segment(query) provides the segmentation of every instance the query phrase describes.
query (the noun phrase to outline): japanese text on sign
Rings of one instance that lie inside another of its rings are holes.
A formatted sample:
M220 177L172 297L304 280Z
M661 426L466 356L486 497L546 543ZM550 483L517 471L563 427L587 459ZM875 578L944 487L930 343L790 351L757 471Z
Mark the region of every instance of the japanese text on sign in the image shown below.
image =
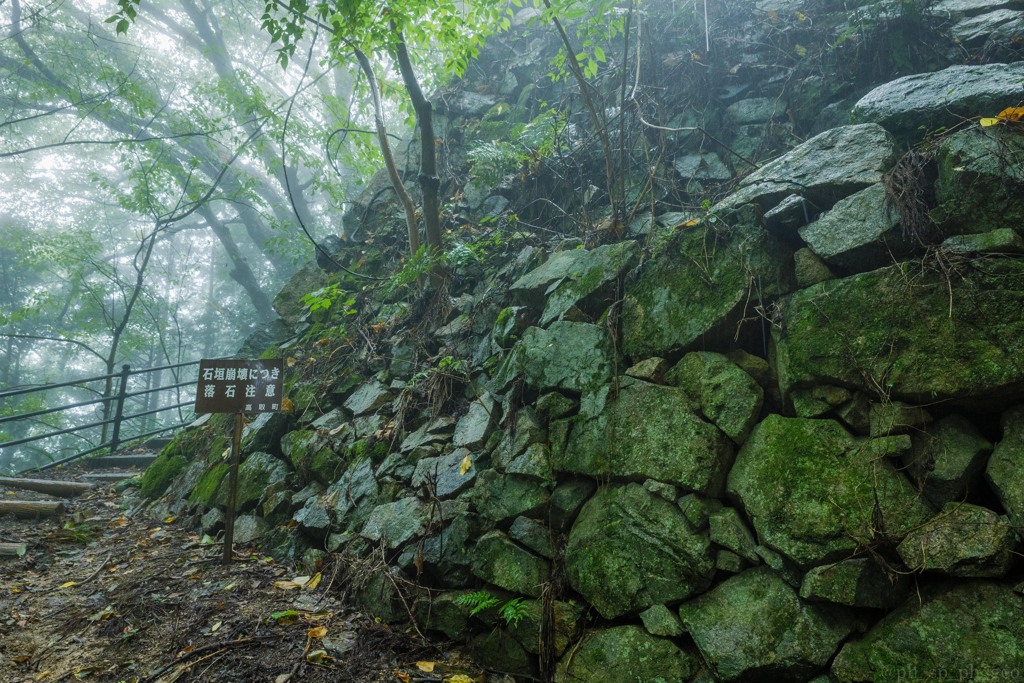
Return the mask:
M195 406L195 413L248 413L277 412L281 410L281 399L283 392L283 361L279 359L269 360L239 360L229 359L207 360L200 360L199 376Z

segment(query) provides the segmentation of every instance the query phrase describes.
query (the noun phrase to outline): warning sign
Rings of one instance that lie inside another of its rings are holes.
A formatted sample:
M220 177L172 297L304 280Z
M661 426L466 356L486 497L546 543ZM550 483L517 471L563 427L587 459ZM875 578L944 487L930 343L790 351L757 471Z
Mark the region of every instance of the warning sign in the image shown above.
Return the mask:
M195 405L195 413L256 413L281 411L281 401L283 393L283 359L266 360L205 359L200 361L199 377Z

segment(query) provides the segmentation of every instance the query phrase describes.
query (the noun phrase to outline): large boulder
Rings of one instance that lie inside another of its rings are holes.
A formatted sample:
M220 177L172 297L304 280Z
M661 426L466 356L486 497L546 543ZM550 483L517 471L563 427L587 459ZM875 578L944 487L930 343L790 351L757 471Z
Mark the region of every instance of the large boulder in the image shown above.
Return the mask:
M1003 576L1009 568L1016 542L1014 530L1006 518L986 508L962 502L949 502L936 517L908 534L897 548L900 557L911 571L933 571L952 576L997 578Z
M845 278L823 282L795 293L781 302L781 325L772 329L780 386L787 395L795 388L825 384L859 388L867 393L918 404L948 401L979 403L1019 394L1024 384L1024 319L1018 313L1024 306L1024 260L1014 259L979 260L953 277L936 270L905 263Z
M699 345L720 346L732 344L737 335L751 338L761 333L757 309L769 307L774 300L794 288L792 255L790 249L760 228L741 227L721 229L701 227L688 231L645 268L637 279L626 287L622 308L623 352L634 359L667 355Z
M1024 666L1024 601L1011 586L990 582L962 582L926 587L918 594L911 595L903 605L875 625L863 639L846 644L833 663L832 674L839 683L955 680L997 682L1019 679Z
M927 500L939 508L949 502L963 500L966 495L974 493L993 446L965 416L952 414L911 433L913 447L902 456L906 471Z
M882 181L883 175L896 161L896 143L881 126L870 123L836 128L820 133L778 158L764 165L743 179L738 189L728 197L711 208L712 214L729 215L745 204L754 204L767 213L783 200L794 194L805 199L819 209L828 209L839 200L867 187Z
M929 519L933 513L904 476L883 456L909 440L906 436L869 440L852 437L837 421L769 416L756 427L739 453L728 479L728 491L747 511L761 541L803 567L839 560L866 546L899 538Z
M768 567L756 567L729 579L710 592L680 607L680 618L718 681L789 681L806 680L829 661L843 640L853 629L854 622L844 609L812 605L803 602L789 584Z
M1013 228L1019 231L1024 223L1024 203L1020 199L1024 191L1024 165L1019 161L1024 155L1024 140L1018 132L1006 126L993 126L988 128L974 127L943 139L936 151L937 178L935 184L937 209L932 213L946 234L990 232L1002 228Z
M510 292L517 303L536 308L544 307L539 324L544 326L558 319L574 305L597 317L614 299L615 285L620 275L636 263L640 249L635 241L626 241L601 246L593 250L570 250L558 252L538 268L526 274L511 285Z
M993 116L1009 104L1016 103L1020 96L1020 85L1024 77L1024 61L1011 64L955 65L936 72L906 76L877 87L860 99L853 109L853 120L879 124L905 141L916 142L924 135L943 127L950 127L974 116Z
M742 443L760 416L764 395L762 387L746 372L726 356L711 352L690 352L669 371L666 377L667 382L682 389L701 413L735 442Z
M850 272L860 272L888 265L911 252L914 243L905 236L895 210L887 205L885 188L880 182L837 202L834 207L809 224L799 229L799 235L813 252L829 265Z
M550 576L550 562L531 553L514 542L505 534L499 531L491 531L479 538L473 554L472 571L479 578L506 590L536 598L540 597Z
M605 618L612 619L627 614L640 612L653 605L681 600L702 592L710 583L714 568L707 535L693 530L677 506L649 492L639 484L604 487L585 504L570 533L565 552L565 569L570 585L578 592Z
M628 625L590 632L585 636L580 645L560 661L554 677L555 683L575 683L582 680L591 683L622 683L626 681L645 681L665 683L685 683L697 669L696 658L681 650L669 640L652 636L639 627Z
M564 449L553 449L552 459L555 470L589 476L657 480L678 485L688 490L714 495L720 492L733 457L732 445L721 431L695 414L689 406L688 396L677 389L635 381L624 382L618 397L597 417L577 422Z

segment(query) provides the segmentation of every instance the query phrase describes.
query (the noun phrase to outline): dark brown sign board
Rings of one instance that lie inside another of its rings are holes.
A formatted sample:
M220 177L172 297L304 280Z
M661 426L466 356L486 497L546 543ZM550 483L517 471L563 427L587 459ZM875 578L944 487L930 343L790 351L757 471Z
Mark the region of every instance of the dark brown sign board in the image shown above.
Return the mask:
M194 411L198 414L205 413L256 413L281 411L283 388L284 367L282 359L252 360L222 359L202 359L200 363L198 384Z
M233 559L233 533L238 482L241 437L243 425L243 413L277 412L282 410L284 366L281 359L266 360L202 359L200 363L195 409L195 413L230 413L235 415L229 475L229 486L225 517L224 541L222 563L229 564Z

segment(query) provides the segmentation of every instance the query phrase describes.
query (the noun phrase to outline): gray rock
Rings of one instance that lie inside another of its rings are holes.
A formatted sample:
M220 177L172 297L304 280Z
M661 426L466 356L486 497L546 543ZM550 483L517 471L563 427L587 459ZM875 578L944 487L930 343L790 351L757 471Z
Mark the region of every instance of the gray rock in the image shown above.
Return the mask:
M406 549L399 561L400 566L423 579L438 585L453 588L464 587L470 583L475 528L473 521L474 516L464 512L457 512L441 532L423 539L422 545L412 544ZM449 512L446 516L453 516Z
M204 533L213 536L214 536L225 527L225 516L223 511L219 508L212 508L201 516L201 527Z
M386 387L376 380L372 380L361 385L344 403L344 407L357 417L372 413L392 401L394 397Z
M880 514L886 535L898 539L930 518L933 513L909 483L879 452L887 443L876 445L877 441L857 439L832 420L812 420L771 415L757 426L739 453L728 479L728 491L745 509L762 542L804 567L849 556L856 548L874 543Z
M573 412L577 407L577 402L557 392L551 392L543 395L536 401L535 408L537 415L542 421L547 422L561 418Z
M950 34L961 44L968 45L990 41L997 42L1009 42L1019 38L1024 32L1024 12L1008 8L996 10L975 16L965 17L952 26Z
M331 530L332 522L329 507L331 500L321 496L314 496L305 500L304 506L295 512L293 520L307 535L320 540L327 538Z
M236 500L236 510L240 513L248 511L256 507L268 491L285 485L289 474L289 469L283 461L265 452L255 452L248 455L239 466ZM226 505L227 499L228 477L223 478L217 496L217 504Z
M895 210L887 206L884 185L878 183L839 201L815 221L799 229L798 233L812 251L829 265L851 272L860 272L887 265L911 253L915 244L906 238Z
M324 287L327 283L327 274L319 268L315 262L311 261L303 266L288 282L275 297L272 303L274 309L288 325L293 326L308 312L307 307L301 303L301 299L308 294Z
M985 13L1007 5L1009 0L939 0L923 8L926 14L939 18L959 17L968 14Z
M553 528L567 530L574 522L583 505L593 494L598 487L592 480L586 479L565 481L556 486L552 493L549 503L549 520Z
M417 463L411 482L413 487L430 491L432 496L442 499L452 497L459 493L472 487L475 482L478 473L474 463L474 458L469 450L460 448L447 455L430 458L424 458ZM463 474L462 467L466 457L470 458L470 467Z
M570 585L586 599L606 619L639 612L653 605L680 600L701 592L709 585L714 569L707 536L693 530L676 506L648 492L638 484L604 487L584 506L570 533L565 552L565 569Z
M896 549L907 568L916 571L934 571L951 576L997 578L1005 575L1009 567L1016 542L1014 530L1005 517L985 508L961 502L949 502L936 517L908 534Z
M839 608L832 609L803 603L792 588L768 567L752 568L726 581L710 592L683 605L680 610L682 621L718 681L751 680L806 680L830 660L842 641L853 629L853 619Z
M665 375L669 368L668 362L662 358L654 357L639 362L627 369L624 374L627 376L651 382L656 384L660 384L664 382Z
M452 441L454 446L472 450L479 449L486 441L500 417L500 406L493 396L485 391L481 396L472 401L466 413L461 417L456 425Z
M281 438L287 430L288 422L288 416L283 413L260 413L253 421L244 427L241 444L241 450L243 454L258 451L275 453L280 451L279 444Z
M509 529L508 533L509 537L539 555L550 559L555 556L555 549L552 537L552 531L544 524L536 520L521 516L515 519Z
M763 401L763 390L753 378L725 356L711 352L690 352L668 372L666 382L682 389L704 416L737 444L742 444L759 417Z
M234 520L233 537L234 543L245 545L253 543L255 541L262 539L270 528L270 526L263 518L250 514L245 515L240 515Z
M911 435L913 447L902 456L907 472L928 501L938 508L949 502L963 500L968 493L977 490L975 486L994 445L982 436L968 419L959 415L950 415L925 427L922 431Z
M1020 84L1024 74L1024 61L1011 64L955 65L937 72L907 76L877 87L859 100L852 111L855 121L878 123L907 142L915 142L925 134L942 127L950 127L960 123L963 119L989 112L993 115L1020 96Z
M846 644L833 663L831 674L840 683L864 683L876 681L961 679L975 681L1001 681L1017 679L1024 668L1024 652L1019 645L1024 639L1024 602L1010 586L987 581L973 581L925 586L919 595L911 595L903 605L880 621L860 640Z
M558 282L545 290L546 301L539 325L544 326L563 317L573 306L596 319L616 298L618 278L621 274L635 265L639 256L640 248L636 242L629 240L601 246L589 251L577 250L578 257L559 278Z
M813 568L806 573L800 588L800 597L814 601L824 601L847 606L883 609L890 609L901 603L909 593L909 582L894 573L887 573L876 559L868 557L845 560Z
M769 305L777 297L791 290L794 285L791 250L762 229L741 227L725 230L697 227L682 234L669 253L665 253L648 263L637 279L626 286L622 309L623 353L632 358L672 355L679 350L698 346L732 345L738 331L741 339L760 338L761 326L748 321L757 319L753 307Z
M773 208L765 212L763 216L764 228L774 235L784 239L791 239L797 234L797 230L806 224L810 223L815 212L812 206L800 195L792 194L783 199Z
M380 490L373 471L371 458L364 458L347 469L340 478L327 489L327 494L333 502L332 509L339 525L343 527L348 526L348 516L358 519L361 515L365 516L365 507L376 501ZM359 510L359 506L364 506L364 510Z
M719 500L714 498L708 499L696 494L687 494L678 499L677 504L687 520L695 530L703 530L709 528L711 514L722 509L722 504Z
M524 306L513 306L502 309L497 316L491 335L494 344L500 348L510 348L527 328L536 324L537 320L536 309Z
M404 439L400 448L401 453L408 453L418 448L447 441L450 437L456 423L455 418L445 417L440 417L422 425Z
M738 101L729 105L726 109L724 115L726 123L733 125L743 125L763 123L785 116L786 110L786 105L784 100L780 98L751 98Z
M824 262L813 251L805 247L794 252L794 272L797 285L800 289L828 280L833 279L835 275Z
M469 636L471 632L471 606L462 603L461 599L473 592L465 589L465 591L449 591L431 595L429 599L421 599L414 604L413 609L417 624L424 630L438 632L453 640L461 640Z
M731 180L734 175L715 152L702 154L690 154L677 157L673 160L673 165L677 173L686 181L690 180L720 182Z
M381 542L389 549L394 549L425 532L431 513L431 506L413 497L406 497L394 502L376 506L370 514L361 532L362 537L374 543Z
M803 197L822 209L827 209L841 199L874 184L881 182L883 175L895 162L897 153L895 141L882 127L872 123L835 128L817 135L775 160L764 165L744 178L737 191L711 208L712 214L725 215L733 213L745 204L757 204L764 212L772 209L784 199L794 194Z
M491 531L484 535L477 541L474 552L472 571L477 577L494 585L512 592L536 598L540 597L550 574L550 563L546 560L534 555L515 543L500 531Z
M557 321L545 329L534 327L527 329L499 370L495 382L496 390L500 391L516 378L523 378L529 386L539 389L562 389L580 393L595 392L606 385L612 376L613 356L611 341L604 326L564 321Z
M1024 337L1024 319L1016 313L1024 307L1024 261L1013 259L978 260L953 281L932 270L916 272L899 265L811 286L781 301L781 325L772 329L780 388L788 395L795 387L832 384L861 389L866 393L887 392L888 398L921 405L944 401L979 404L1017 394L1024 385L1024 366L1017 361Z
M519 620L509 624L508 631L523 647L530 654L541 654L543 640L541 636L542 624L545 618L543 600L527 600L520 603L525 607ZM553 619L553 651L556 656L561 656L578 635L579 623L584 615L584 610L581 605L560 601L552 601L551 615Z
M538 515L547 504L550 498L549 490L539 481L532 477L503 474L491 468L483 471L477 479L473 491L473 501L480 516L495 523L508 520L520 515Z
M619 626L611 628L588 632L578 648L559 662L554 678L555 683L574 683L581 680L590 683L622 683L626 681L643 681L665 683L684 683L695 673L698 667L695 657L681 650L669 640L655 637L636 626Z
M687 490L712 495L720 492L733 457L732 445L724 434L692 412L686 395L674 388L638 382L623 385L618 398L597 418L581 421L575 426L566 448L551 452L555 470L595 477L613 477L637 479L652 479L680 486Z

